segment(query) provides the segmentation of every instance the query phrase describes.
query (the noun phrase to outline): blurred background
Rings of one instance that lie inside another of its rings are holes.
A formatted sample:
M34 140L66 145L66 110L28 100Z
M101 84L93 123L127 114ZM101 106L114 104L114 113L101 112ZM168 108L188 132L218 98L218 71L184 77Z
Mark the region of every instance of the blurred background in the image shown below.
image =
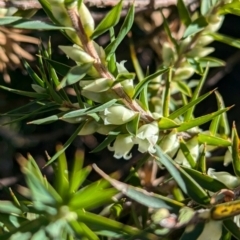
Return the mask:
M14 121L3 114L28 103L32 100L0 89L0 157L0 197L5 198L5 188L21 181L21 174L16 160L20 154L26 156L28 152L34 157L40 166L44 166L46 162L45 150L51 156L55 151L56 144L63 143L71 136L76 126L60 121L45 125L31 125L27 124L31 119ZM59 31L36 31L32 32L0 27L0 85L7 86L15 89L32 91L31 86L32 81L21 64L21 58L25 58L34 70L38 71L37 55L39 39L46 45L50 38L53 49L53 59L64 62L68 65L74 65L56 46L71 44ZM136 9L136 18L130 37L126 38L118 49L116 54L118 62L127 60L125 66L130 72L134 72L133 66L130 55L129 45L131 42L134 47L141 66L145 73L148 67L151 74L161 64L162 44L166 40L160 12L157 8L164 2L164 13L170 25L171 30L177 37L181 29L176 6L172 3L176 1L157 1L146 1L150 4L139 4ZM210 45L216 49L211 55L226 61L226 66L222 68L215 68L211 70L203 89L204 93L217 87L227 106L236 105L228 113L230 127L234 120L240 131L240 116L239 112L240 106L239 100L240 94L240 50L218 42L214 42ZM85 149L86 157L86 164L95 162L108 173L121 168L128 171L133 163L137 161L139 155L136 150L133 159L128 161L114 159L107 149L95 155L87 152L92 149L104 138L99 135L84 137L78 137L66 151L70 162L77 149ZM226 17L220 30L221 33L240 39L240 18L229 14ZM104 6L99 2L86 1L91 10L97 24L116 1L106 1ZM196 116L200 116L217 110L215 97L212 95L196 107ZM110 42L107 34L96 39L100 45L105 46ZM198 1L188 1L189 7L192 12L198 8ZM217 170L223 169L222 162L208 162ZM40 9L34 18L43 19L47 16ZM126 12L124 9L119 25L115 28L118 32ZM225 150L220 150L214 154L223 154ZM226 170L232 172L230 165ZM45 169L46 175L50 169ZM194 77L199 80L199 76L193 76ZM6 126L6 122L12 122ZM41 118L46 116L37 116ZM207 128L206 124L203 128Z

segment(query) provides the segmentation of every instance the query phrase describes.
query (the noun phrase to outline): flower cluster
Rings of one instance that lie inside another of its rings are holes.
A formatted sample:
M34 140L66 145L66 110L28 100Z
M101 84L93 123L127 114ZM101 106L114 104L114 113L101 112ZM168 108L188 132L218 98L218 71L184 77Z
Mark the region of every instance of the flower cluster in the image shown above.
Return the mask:
M113 145L114 146L108 146L109 151L114 151L114 157L118 159L122 158L126 159L126 160L131 158L131 156L132 156L130 152L135 143L136 144L138 145L138 151L142 153L149 152L149 153L153 153L156 151L154 147L158 140L159 130L157 122L151 122L153 123L142 125L138 130L136 136L128 134L122 134L118 135Z

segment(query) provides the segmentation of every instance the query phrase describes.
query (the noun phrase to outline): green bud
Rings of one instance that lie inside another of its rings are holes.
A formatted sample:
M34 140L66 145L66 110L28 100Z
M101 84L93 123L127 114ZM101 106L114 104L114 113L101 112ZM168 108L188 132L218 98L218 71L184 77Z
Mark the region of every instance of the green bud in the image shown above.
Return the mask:
M94 20L91 14L88 9L83 2L82 2L79 9L79 16L82 22L82 23L84 30L88 37L90 37L94 31Z
M168 154L169 156L173 156L176 152L179 147L179 143L176 129L173 129L169 134L164 136L161 140L159 145L163 152Z
M204 46L209 44L215 40L210 36L204 35L203 35L199 37L197 42L196 46Z
M165 208L161 208L155 212L151 217L151 218L154 223L158 225L161 221L162 220L168 218L170 216L170 212L166 209Z
M114 130L116 127L117 126L112 125L108 125L98 124L98 126L96 132L103 135L108 135L110 131Z
M186 56L193 58L197 57L199 58L204 57L208 55L214 51L215 49L211 47L196 47L194 48L186 54L188 55Z
M105 125L111 124L116 125L121 125L130 121L135 117L137 113L133 111L128 109L125 107L121 105L117 105L105 109L104 111L100 113L100 116L103 120Z
M165 66L169 66L173 64L176 60L177 56L175 51L173 47L167 42L166 41L163 45L162 54L163 62Z
M80 86L85 90L93 92L103 92L108 90L112 84L112 80L111 79L101 78L99 79L98 79L91 81L80 81Z
M208 19L209 24L206 28L206 31L212 32L216 32L222 25L224 18L224 16L220 15L210 15Z
M94 62L94 60L91 56L81 49L82 48L76 45L72 45L74 46L59 46L60 49L69 57L73 60L77 62L78 63L87 63Z
M93 44L96 51L100 59L103 64L106 64L106 55L104 50L103 47L99 46L94 40L93 43Z
M188 37L180 41L179 48L179 54L183 53L188 48L190 43L191 43L192 39L191 35L190 37L189 35Z
M195 71L193 67L189 66L181 67L181 66L175 71L173 81L176 80L185 80L189 78L193 75Z
M89 135L95 133L97 129L97 123L94 121L90 120L86 122L78 134L79 135Z

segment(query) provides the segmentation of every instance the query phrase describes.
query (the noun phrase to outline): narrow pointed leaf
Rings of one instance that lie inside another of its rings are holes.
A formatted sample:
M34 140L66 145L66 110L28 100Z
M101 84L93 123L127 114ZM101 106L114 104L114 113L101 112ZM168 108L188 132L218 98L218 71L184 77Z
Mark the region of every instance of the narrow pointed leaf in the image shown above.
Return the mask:
M54 116L51 116L44 118L32 121L27 124L34 124L39 125L44 124L48 124L58 120L60 118L56 115L52 115Z
M79 126L71 136L65 143L63 146L63 149L58 152L52 157L51 158L47 163L45 166L45 167L49 165L57 159L62 153L63 152L69 147L72 142L77 136L80 131L84 125L84 123L81 123Z
M206 98L214 92L215 91L211 91L201 96L193 101L192 101L186 105L178 109L172 113L170 114L168 118L173 119L174 119L180 116L181 115L182 115L192 107L196 105Z
M44 85L43 81L34 71L27 62L27 61L23 59L22 61L25 68L29 75L33 80L34 82L38 84L42 87L44 87Z
M13 89L3 86L0 85L0 89L6 90L6 91L14 93L20 95L29 97L34 98L46 98L49 96L46 94L42 94L34 92L30 92L24 91Z
M115 188L103 189L99 189L95 190L89 189L87 190L84 188L79 191L80 192L75 193L74 197L71 200L69 204L73 209L80 209L91 210L96 209L101 206L107 204L113 203L113 196L117 194L118 192ZM91 185L87 186L87 187L91 188Z
M78 170L79 171L74 170L74 171L70 176L70 181L69 192L72 193L76 191L77 191L77 190L82 184L86 179L87 177L90 173L92 169L89 165L88 167Z
M177 128L178 132L185 131L194 127L199 126L211 120L217 116L229 110L232 107L228 108L230 107L226 108L225 108L210 114L197 118L193 119L188 122L186 122L182 123L180 127Z
M207 175L197 171L190 168L184 167L182 166L181 168L186 172L195 180L196 180L201 187L209 191L214 192L221 191L219 190L227 188L223 183L214 178L211 178L211 177Z
M140 82L136 85L135 90L135 95L134 93L133 99L137 98L137 97L140 93L146 84L147 84L152 80L166 72L169 71L169 68L164 68L166 69L161 69L157 71L153 74L148 76L145 78Z
M22 210L14 204L12 203L14 202L6 201L0 201L0 212L2 213L6 213L10 215L11 214L22 214Z
M95 29L91 37L93 39L101 35L112 27L114 27L119 21L121 13L122 7L122 0L117 4L117 5L113 7L110 11L98 25Z
M66 86L71 85L79 81L85 76L87 72L90 68L92 65L92 63L86 63L79 66L75 66L71 68L67 74L62 80L59 86L58 85L58 89L64 88Z
M183 179L179 171L168 155L164 153L163 152L160 147L156 146L155 145L156 151L156 158L157 162L159 162L164 165L169 172L178 184L182 190L183 192L187 193L187 188L186 184Z
M192 96L192 92L190 87L184 82L180 80L181 81L177 81L176 83L176 87L180 90L179 91L186 95L190 97Z
M127 14L119 32L118 35L115 40L114 40L107 46L105 50L106 54L108 57L112 55L116 50L119 45L123 40L124 38L130 30L133 24L134 20L134 4L132 4Z
M169 118L163 117L162 117L158 123L159 127L159 129L164 130L166 130L178 127L181 125L176 123L176 122Z
M177 6L181 21L182 21L185 26L189 26L191 23L192 22L191 19L189 12L183 0L178 0L177 2Z
M183 38L187 38L187 37L197 33L204 29L208 24L205 18L205 17L202 16L198 18L190 24L187 28L184 33Z
M207 194L195 180L189 175L179 166L174 163L174 162L167 154L163 153L161 149L157 146L156 147L156 153L157 157L156 160L161 162L167 169L172 176L178 184L182 191L187 194L196 202L204 205L209 204L210 200Z
M155 209L163 208L170 209L179 210L179 208L183 206L183 204L163 196L152 193L150 193L142 189L131 186L119 181L112 178L106 174L95 165L94 164L94 169L114 187L119 191L120 191L130 198L143 205L152 208L157 208Z
M150 233L148 233L144 232L134 227L126 225L117 221L115 221L109 218L106 218L102 216L92 213L80 210L77 210L78 217L88 226L94 231L98 231L105 230L114 232L118 237L120 233L122 237L133 236L137 237L138 236L145 239L157 240L160 238L155 235Z
M79 237L86 238L90 240L99 240L100 238L88 227L85 223L74 220L69 222L70 225L74 231L78 236Z
M51 23L49 23L37 20L32 20L26 19L19 17L15 17L11 16L13 17L6 17L0 18L0 25L7 25L16 28L24 29L37 30L64 30L64 29L73 31L75 30L71 27L58 26Z
M91 153L95 153L100 151L107 147L111 142L113 142L120 133L121 132L110 132L108 136L104 139L105 140L101 142L96 148L91 151Z
M217 41L222 42L229 45L233 47L240 48L240 39L231 38L231 37L218 33L212 32L208 34L212 37L213 37L213 39Z
M223 224L226 229L237 239L240 240L239 228L236 224L232 219L227 219L223 221Z
M209 69L209 67L207 67L204 72L204 73L197 86L194 92L193 93L190 103L191 102L195 100L198 99L200 92L205 81L206 80ZM194 105L189 109L188 110L185 115L184 118L185 121L189 121L191 118L195 108L195 105Z
M195 168L196 166L196 162L192 156L190 151L183 139L180 139L180 149L181 149L183 154L191 167L191 168Z
M218 137L209 135L207 134L202 133L198 134L198 137L199 143L207 143L205 144L213 146L226 147L231 146L231 142L225 139Z
M206 174L206 168L207 170L206 163L206 144L204 144L203 147L202 152L200 154L199 159L198 157L197 167L196 169L201 172L201 173Z
M52 65L52 66L56 71L56 72L62 76L68 75L66 74L70 71L71 67L62 63L58 62L48 58L44 58L48 63Z
M55 179L54 180L54 186L59 195L63 197L67 195L69 187L68 168L67 160L66 157L65 152L62 152L58 157L58 159L56 163L57 164L53 166L54 170ZM58 144L56 148L57 152L62 151L63 147L64 146L59 145Z
M131 121L126 124L126 128L129 133L135 136L137 134L138 126L140 118L140 114L137 114L132 121Z
M239 137L234 123L232 130L232 157L233 161L232 161L235 174L238 177L240 177L240 164L239 147Z
M89 114L96 113L102 111L106 108L110 107L111 106L118 101L116 100L118 99L113 99L101 105L99 105L89 108L85 109L81 109L69 112L69 113L64 114L61 118L64 119L78 117L83 116Z

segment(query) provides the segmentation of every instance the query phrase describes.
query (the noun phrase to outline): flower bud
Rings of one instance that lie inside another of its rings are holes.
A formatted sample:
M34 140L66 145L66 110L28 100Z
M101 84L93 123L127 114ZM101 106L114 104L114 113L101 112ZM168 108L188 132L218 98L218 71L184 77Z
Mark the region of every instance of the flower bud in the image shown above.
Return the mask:
M165 66L169 66L173 64L175 61L177 57L175 51L171 45L167 42L166 41L163 45L162 54L163 62Z
M95 133L97 129L97 123L94 121L90 120L86 122L78 134L79 135L89 135Z
M174 129L167 135L163 136L163 138L161 140L159 145L163 152L167 154L171 154L172 151L176 152L177 148L178 150L179 144L179 143L176 129Z
M132 156L131 152L129 155L129 153L132 148L134 144L133 140L131 135L125 134L121 134L119 135L118 135L113 145L114 146L110 146L109 144L108 148L110 151L114 151L114 157L118 159L123 158L126 160L130 159Z
M199 37L197 42L196 46L204 46L209 44L214 41L213 37L205 35L203 35Z
M121 105L117 105L105 109L104 111L100 113L100 116L103 120L105 125L111 124L116 125L121 125L130 121L135 117L137 113L133 111L128 109L125 107Z
M104 50L103 47L99 46L94 40L93 43L93 44L96 51L102 63L102 64L106 64L106 55Z
M77 62L82 64L83 63L87 63L94 62L94 59L88 54L84 51L78 46L76 45L72 45L74 46L59 46L60 49L69 57L73 60Z
M94 31L94 20L91 14L88 9L83 2L82 0L80 7L78 11L79 11L79 16L81 20L84 30L88 37L90 37Z
M192 58L197 57L199 58L204 57L208 55L214 51L214 48L210 47L196 47L194 48L190 51L187 53L187 56Z
M96 132L103 135L108 135L110 131L114 130L116 127L115 125L108 125L98 124L98 126Z
M209 25L207 26L205 30L211 32L216 32L222 25L224 18L224 16L220 15L210 15L208 19Z
M101 78L99 79L98 79L91 81L80 81L80 86L83 87L84 90L86 90L94 92L100 92L107 91L110 87L112 85L112 81L111 79Z
M173 81L176 80L185 80L189 78L193 75L195 71L193 67L189 66L182 66L184 67L180 67L175 71Z

